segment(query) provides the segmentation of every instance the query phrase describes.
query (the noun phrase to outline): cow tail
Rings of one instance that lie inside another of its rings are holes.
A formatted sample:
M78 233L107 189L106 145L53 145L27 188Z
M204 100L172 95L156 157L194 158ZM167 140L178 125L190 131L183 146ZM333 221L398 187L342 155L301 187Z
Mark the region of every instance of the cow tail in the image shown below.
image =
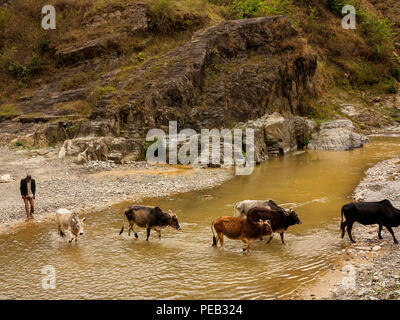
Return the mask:
M344 209L344 205L341 210L341 223L340 228L343 230L345 226L343 221Z
M119 233L120 236L122 234L124 230L125 218L126 214L125 216L125 211L123 214L123 222L122 227Z
M341 213L341 226L343 223L343 208L342 206Z
M217 242L216 237L214 231L214 221L212 221L211 225L211 229L213 236L213 242L212 246L217 246Z

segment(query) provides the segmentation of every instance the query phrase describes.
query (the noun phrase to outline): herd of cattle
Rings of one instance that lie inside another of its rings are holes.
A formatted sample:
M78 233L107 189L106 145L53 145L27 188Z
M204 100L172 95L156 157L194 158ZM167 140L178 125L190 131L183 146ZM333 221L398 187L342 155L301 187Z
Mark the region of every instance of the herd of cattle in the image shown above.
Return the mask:
M291 226L302 223L293 209L285 209L278 205L272 200L245 200L237 203L234 208L234 216L223 216L213 221L211 225L211 229L213 236L213 246L217 246L218 240L222 249L224 245L224 236L237 240L242 240L246 246L243 250L250 251L249 242L258 239L263 240L264 236L269 236L268 243L272 240L274 232L280 234L282 244L284 244L284 232ZM341 212L341 235L343 239L346 229L351 241L355 242L351 234L352 226L356 222L366 225L379 224L378 237L382 239L381 233L383 226L391 233L394 243L398 243L392 228L400 225L400 210L394 208L388 199L377 202L362 202L350 203L343 206ZM146 240L148 240L152 229L158 233L159 240L161 238L161 229L170 226L180 231L180 226L176 214L169 212L164 212L158 207L154 207L138 205L133 205L125 210L123 224L119 234L123 234L126 217L129 225L128 236L132 230L137 239L138 235L134 228L136 225L147 230ZM79 235L83 235L84 219L80 219L77 212L72 212L61 208L56 214L56 222L59 235L63 237L68 233L70 234L69 242L77 241ZM346 220L342 221L344 216Z

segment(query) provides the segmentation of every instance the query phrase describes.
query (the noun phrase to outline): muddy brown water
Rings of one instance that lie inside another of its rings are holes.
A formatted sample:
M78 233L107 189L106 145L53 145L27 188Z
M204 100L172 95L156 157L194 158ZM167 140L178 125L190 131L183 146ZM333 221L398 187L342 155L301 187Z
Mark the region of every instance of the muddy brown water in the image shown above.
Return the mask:
M162 199L145 199L142 204L157 205L166 210L170 209L178 214L182 230L164 229L161 242L153 233L149 242L145 242L145 230L141 229L137 240L125 232L122 236L118 235L122 222L122 211L129 203L120 204L108 210L87 215L85 234L77 245L70 245L56 234L55 224L49 222L20 227L11 233L0 235L0 298L19 299L25 298L74 299L251 299L288 298L297 289L316 279L337 259L339 251L348 244L348 239L341 241L339 231L340 209L344 203L351 201L350 195L364 175L364 171L377 162L400 154L400 137L374 137L372 142L361 149L345 152L306 152L281 158L272 159L257 167L252 175L236 177L222 186L200 192L193 192ZM270 199L287 207L294 206L303 223L290 228L285 235L287 244L282 246L277 235L269 245L259 241L252 242L250 255L242 252L243 245L241 241L225 240L225 251L211 247L212 239L210 224L214 218L224 215L232 215L234 202L244 199ZM47 265L53 266L56 271L56 289L42 289L42 268ZM354 236L361 227L355 226Z

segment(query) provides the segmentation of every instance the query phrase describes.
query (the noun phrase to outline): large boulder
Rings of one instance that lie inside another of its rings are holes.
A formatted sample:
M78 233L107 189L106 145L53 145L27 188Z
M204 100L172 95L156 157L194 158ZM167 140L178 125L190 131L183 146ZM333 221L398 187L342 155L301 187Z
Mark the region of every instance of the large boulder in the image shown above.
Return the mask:
M370 140L365 136L357 132L353 124L350 120L335 120L321 124L318 132L314 133L311 140L308 145L308 148L314 150L352 150L352 149L361 147Z
M295 136L295 126L293 120L284 118L281 114L275 112L267 117L264 123L265 129L265 141L267 148L268 153L284 155L296 150L297 148L297 144Z
M277 112L271 114L267 114L262 117L255 120L251 120L246 123L244 127L250 128L254 129L254 154L256 163L259 163L268 159L269 155L284 155L294 151L298 148L303 148L307 141L311 136L312 132L316 126L315 122L299 116L287 118Z
M315 129L317 126L316 122L312 120L303 117L297 116L293 118L295 129L295 136L298 148L303 149L307 144L311 138L312 133Z

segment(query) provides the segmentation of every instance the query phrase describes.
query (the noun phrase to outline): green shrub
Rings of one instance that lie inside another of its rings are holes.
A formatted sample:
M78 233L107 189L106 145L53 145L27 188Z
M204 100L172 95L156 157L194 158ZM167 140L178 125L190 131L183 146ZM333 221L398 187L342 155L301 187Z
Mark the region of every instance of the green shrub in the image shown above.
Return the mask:
M260 16L264 15L266 11L266 7L263 0L235 0L224 12L224 16L228 19L238 19L251 18Z
M387 93L391 94L395 94L398 93L398 86L396 82L392 79L390 83L387 88Z
M332 12L337 15L341 15L342 13L342 8L347 4L345 0L327 0L326 3L326 7Z
M22 142L18 141L16 141L15 144L17 147L23 146Z
M37 44L39 52L42 54L46 52L49 49L50 41L48 38L44 37L40 37Z
M390 59L394 44L393 39L393 35L392 28L393 24L389 22L387 18L382 19L378 16L374 14L371 14L365 11L361 10L359 14L361 21L361 28L364 35L366 39L368 45L374 48L376 52L376 56L377 60L386 60Z
M392 71L392 76L398 81L400 81L400 65L396 66L395 66Z
M16 57L18 51L15 47L10 50L6 51L5 53L0 56L0 61L3 71L10 75L22 83L26 83L32 75L36 74L42 70L44 64L37 54L33 53L29 63L26 65L21 64Z
M230 5L235 1L233 0L208 0L208 2L214 4L219 5L221 6Z
M174 5L171 0L156 0L153 10L154 12L154 25L155 31L162 34L166 34L172 32L174 28L175 13L176 9Z
M145 56L143 52L139 52L141 53L138 53L136 58L138 62L141 62L145 61Z
M268 15L283 15L288 13L293 7L292 1L290 0L274 0L267 2L265 5L265 14Z

